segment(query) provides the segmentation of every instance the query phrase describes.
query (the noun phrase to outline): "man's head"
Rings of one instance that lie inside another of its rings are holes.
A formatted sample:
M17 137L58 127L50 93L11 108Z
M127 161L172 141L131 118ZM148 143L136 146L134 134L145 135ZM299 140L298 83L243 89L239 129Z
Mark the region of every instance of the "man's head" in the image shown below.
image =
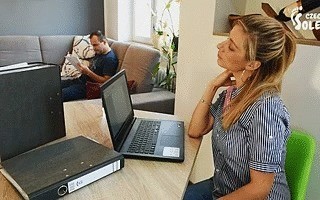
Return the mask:
M102 54L106 53L110 51L110 47L109 46L106 38L99 29L98 31L92 32L89 37L90 38L90 42L93 47L96 54Z

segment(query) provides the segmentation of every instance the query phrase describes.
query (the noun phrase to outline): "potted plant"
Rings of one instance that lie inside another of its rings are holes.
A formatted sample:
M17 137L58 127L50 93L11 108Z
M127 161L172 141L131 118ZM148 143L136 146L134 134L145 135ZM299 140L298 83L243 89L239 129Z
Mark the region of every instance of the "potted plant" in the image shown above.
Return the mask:
M179 1L169 0L165 4L165 6L161 13L160 19L158 17L154 26L153 41L154 47L160 50L161 58L159 63L157 63L154 69L153 74L154 78L159 72L164 70L165 75L160 81L159 86L167 89L175 93L176 68L178 51L178 36L177 32L174 28L171 13L171 7L173 3L179 3ZM152 11L153 17L157 17L156 13Z

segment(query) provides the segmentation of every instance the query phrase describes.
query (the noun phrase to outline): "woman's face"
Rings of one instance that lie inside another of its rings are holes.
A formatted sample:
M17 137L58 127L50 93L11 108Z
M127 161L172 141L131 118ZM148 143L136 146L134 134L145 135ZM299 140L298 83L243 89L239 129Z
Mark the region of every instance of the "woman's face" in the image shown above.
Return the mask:
M247 34L244 31L241 25L235 25L230 32L229 37L226 41L223 42L218 44L217 47L219 49L218 54L218 59L217 61L218 65L232 72L242 72L245 68L246 64L247 66L249 62L245 57L246 53L245 44L245 42L247 38Z

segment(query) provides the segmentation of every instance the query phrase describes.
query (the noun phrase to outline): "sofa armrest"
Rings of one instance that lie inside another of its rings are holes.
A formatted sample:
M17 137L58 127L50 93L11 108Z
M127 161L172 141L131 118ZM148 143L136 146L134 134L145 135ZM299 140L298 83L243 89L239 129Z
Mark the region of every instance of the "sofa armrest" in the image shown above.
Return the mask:
M175 94L167 90L160 88L155 88L151 91L153 92L143 93L133 94L131 95L132 103L134 109L143 110L147 111L165 113L170 114L174 114L174 110Z

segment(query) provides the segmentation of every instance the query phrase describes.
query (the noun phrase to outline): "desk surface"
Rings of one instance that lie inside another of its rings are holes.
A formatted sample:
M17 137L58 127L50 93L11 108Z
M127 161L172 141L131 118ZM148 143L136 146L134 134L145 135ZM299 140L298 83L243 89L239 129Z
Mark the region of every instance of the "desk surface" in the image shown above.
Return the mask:
M125 167L119 171L112 174L93 183L70 194L66 195L63 199L72 199L76 200L83 199L180 199L184 193L200 144L200 139L194 139L185 135L185 159L183 163L176 163L153 161L130 159L125 159ZM93 139L108 147L112 147L112 145L105 117L103 114L101 100L90 100L86 101L80 101L64 103L64 111L67 135L66 138L72 138L78 135L83 135ZM5 178L1 173L0 176L0 199L23 199L14 188ZM135 111L136 116L149 118L170 119L179 119L172 115L140 111Z

